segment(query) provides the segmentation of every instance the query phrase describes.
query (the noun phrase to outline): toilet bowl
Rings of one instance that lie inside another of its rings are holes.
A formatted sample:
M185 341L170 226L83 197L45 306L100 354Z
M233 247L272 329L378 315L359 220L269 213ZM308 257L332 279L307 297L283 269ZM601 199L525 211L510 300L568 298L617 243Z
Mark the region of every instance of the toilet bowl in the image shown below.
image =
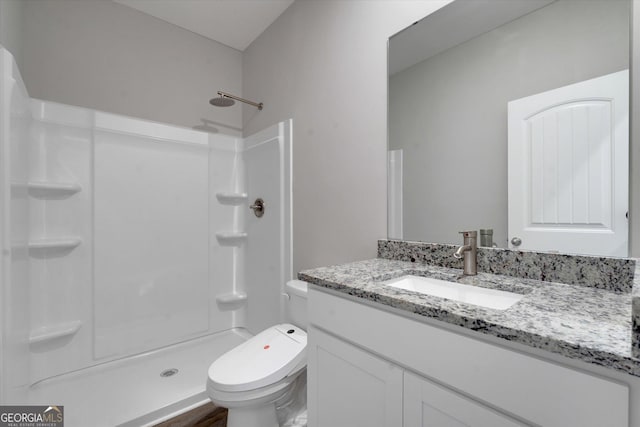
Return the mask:
M284 323L273 326L263 331L219 357L210 366L208 371L207 390L208 396L215 405L228 408L227 427L279 427L276 405L286 398L290 399L296 383L305 380L307 359L306 354L307 335L303 328L307 328L306 313L306 303L307 283L298 280L287 282L285 287L288 298L286 310L287 316L293 323Z

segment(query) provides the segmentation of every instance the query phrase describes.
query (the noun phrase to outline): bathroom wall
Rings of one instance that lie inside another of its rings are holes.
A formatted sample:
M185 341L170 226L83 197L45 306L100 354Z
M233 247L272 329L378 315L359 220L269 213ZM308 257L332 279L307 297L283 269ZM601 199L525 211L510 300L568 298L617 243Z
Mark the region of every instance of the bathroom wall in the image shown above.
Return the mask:
M640 120L636 119L632 119L631 123L630 148L630 193L631 195L629 215L630 215L630 255L634 257L640 257L640 197L636 196L640 194ZM632 57L631 72L630 76L631 80L631 117L637 118L640 111L640 0L634 0L632 4L632 44L631 48Z
M390 149L404 149L404 237L413 240L447 243L462 226L467 229L494 228L494 240L501 247L507 247L507 102L519 98L628 68L629 42L629 3L625 1L595 2L581 2L561 0L439 54L392 76L390 80L389 139ZM467 209L471 204L474 210L472 223Z
M220 90L242 94L241 73L241 52L226 46L112 1L38 0L20 0L24 4L23 41L24 62L21 71L31 97L189 127L199 126L202 131L239 135L241 126L241 110L237 108L214 108L207 102Z
M21 31L22 31L23 14L24 0L2 0L0 3L0 44L11 52L17 64L19 69L22 69L22 59L23 55Z
M448 0L420 2L408 0L360 1L297 1L247 49L244 54L113 2L102 1L80 2L69 0L44 1L22 0L25 4L24 52L25 56L24 77L32 96L59 102L192 127L204 119L211 130L236 135L244 125L244 134L248 135L274 123L290 118L294 118L294 236L295 240L294 271L308 267L375 256L375 239L386 235L386 43L389 36L445 4ZM218 109L209 106L208 101L220 88L266 103L266 108L260 112L250 107Z
M449 1L317 1L297 0L271 26L248 47L243 56L243 96L266 103L262 112L245 107L243 111L244 134L250 134L269 124L293 117L293 272L306 268L377 256L375 238L386 237L386 188L387 40L389 36L444 5Z

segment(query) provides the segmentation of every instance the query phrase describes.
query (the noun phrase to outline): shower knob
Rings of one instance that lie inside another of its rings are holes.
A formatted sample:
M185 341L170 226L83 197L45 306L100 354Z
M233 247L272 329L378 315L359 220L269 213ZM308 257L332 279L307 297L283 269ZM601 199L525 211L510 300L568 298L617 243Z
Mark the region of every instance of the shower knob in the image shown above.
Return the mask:
M253 210L256 217L260 218L264 215L265 207L265 205L263 199L259 198L257 198L252 205L248 207Z
M519 237L515 237L511 239L511 243L512 245L517 247L521 245L522 241Z

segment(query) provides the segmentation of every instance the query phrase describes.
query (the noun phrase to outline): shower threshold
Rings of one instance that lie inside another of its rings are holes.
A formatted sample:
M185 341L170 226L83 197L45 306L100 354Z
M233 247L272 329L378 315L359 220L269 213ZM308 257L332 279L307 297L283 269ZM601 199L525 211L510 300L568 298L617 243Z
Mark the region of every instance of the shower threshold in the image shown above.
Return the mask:
M252 335L243 329L233 329L199 338L143 354L81 370L42 381L31 387L29 391L30 404L55 405L64 405L65 427L85 427L89 425L96 427L142 427L151 426L210 401L205 391L208 366L220 355L248 339Z

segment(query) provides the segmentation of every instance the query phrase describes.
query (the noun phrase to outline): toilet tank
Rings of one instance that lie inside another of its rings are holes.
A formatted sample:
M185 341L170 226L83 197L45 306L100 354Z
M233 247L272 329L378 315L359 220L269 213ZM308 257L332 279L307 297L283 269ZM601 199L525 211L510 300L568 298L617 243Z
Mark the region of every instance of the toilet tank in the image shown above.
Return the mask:
M308 328L307 303L307 282L299 280L290 280L285 285L285 293L289 296L285 303L286 311L286 315L291 323L305 330Z

